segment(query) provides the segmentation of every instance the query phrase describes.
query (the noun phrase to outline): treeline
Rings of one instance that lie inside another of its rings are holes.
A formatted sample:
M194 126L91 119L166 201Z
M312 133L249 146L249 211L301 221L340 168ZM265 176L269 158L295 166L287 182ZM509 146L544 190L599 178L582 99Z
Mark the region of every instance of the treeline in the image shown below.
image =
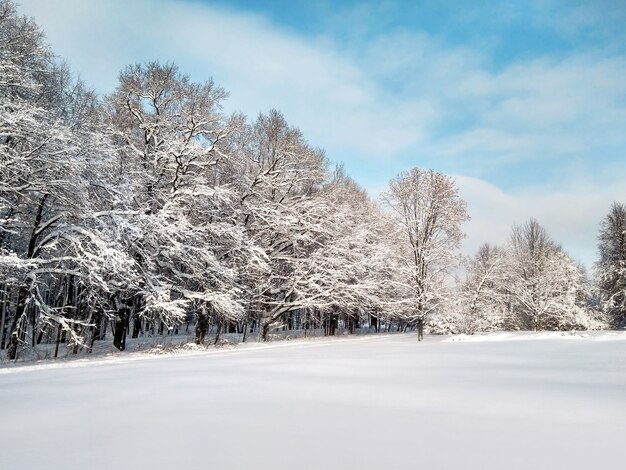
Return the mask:
M506 328L598 328L624 321L625 207L616 203L602 228L599 288L595 290L583 272L534 220L514 230L509 246L483 248L466 266L467 280L454 284L452 275L463 261L458 253L468 213L450 176L415 168L395 178L379 204L338 167L331 165L322 150L314 147L276 110L251 120L240 114L226 115L221 107L228 93L212 81L194 82L173 64L150 63L127 66L120 74L117 90L102 99L71 74L46 46L42 32L32 20L19 15L12 0L0 0L0 346L11 360L24 348L66 343L73 352L90 351L96 341L111 335L116 348L124 349L127 336L171 334L192 326L197 343L203 343L211 332L258 332L264 340L273 329L322 329L332 335L338 327L351 331L362 326L429 329L434 332L470 332Z

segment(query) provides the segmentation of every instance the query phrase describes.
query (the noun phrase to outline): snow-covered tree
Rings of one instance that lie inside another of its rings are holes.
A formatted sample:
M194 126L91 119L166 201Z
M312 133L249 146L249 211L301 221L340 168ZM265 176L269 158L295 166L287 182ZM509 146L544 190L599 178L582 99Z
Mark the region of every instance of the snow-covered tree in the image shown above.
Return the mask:
M611 207L609 212L602 221L598 238L598 247L600 255L600 259L596 265L598 289L600 293L601 304L604 311L609 315L616 326L623 326L626 322L626 205L616 202Z
M461 315L460 324L463 333L473 334L478 331L490 331L502 327L505 319L507 297L505 287L505 279L507 263L506 252L500 248L487 243L481 246L475 256L466 263L466 278L463 284L456 311Z
M17 14L12 2L2 1L0 5L0 169L0 249L3 253L2 265L9 261L13 273L4 284L3 317L11 317L8 327L7 356L15 359L19 343L23 344L29 336L32 346L57 329L77 344L81 342L83 331L89 324L87 318L101 299L110 288L109 281L128 268L124 254L116 250L97 229L93 216L99 209L98 198L107 182L98 169L107 168L108 147L97 129L93 128L96 118L94 95L78 82L73 82L66 67L57 63L56 59L43 42L43 35L34 22Z
M249 286L249 313L261 327L265 338L271 327L281 323L289 313L309 306L316 294L309 289L307 273L301 262L316 248L318 239L324 232L323 221L327 214L327 207L322 197L317 197L326 176L326 160L323 152L308 145L298 129L290 126L279 112L272 110L267 115L261 114L254 123L241 133L237 147L234 151L238 158L236 181L233 185L239 193L238 223L243 226L247 234L262 251L268 261L270 273L259 277L253 273L244 280L244 285Z
M239 268L249 269L252 264L263 270L265 262L262 252L254 247L237 221L236 195L230 187L218 184L220 168L228 163L226 137L240 125L240 117L227 118L221 114L221 103L227 93L211 81L195 84L173 64L150 63L127 67L120 75L120 84L109 100L113 139L120 143L119 167L132 194L132 207L138 212L132 224L139 229L126 237L127 251L138 261L143 275L135 301L135 319L162 322L169 328L181 323L189 311L194 311L197 319L197 338L200 343L206 334L207 316L212 315L225 319L238 319L244 311L238 283ZM126 314L119 321L122 331Z
M391 289L385 289L391 277L390 273L392 265L389 260L392 256L391 251L385 244L386 236L385 227L386 218L379 208L360 187L339 168L318 197L323 198L327 205L323 212L324 234L316 239L318 245L303 263L307 270L311 292L316 292L315 299L317 309L324 314L325 321L329 324L331 334L341 319L351 331L369 317L377 318L388 312L386 308L391 296Z
M395 231L392 235L398 242L399 253L402 259L405 272L405 283L410 293L405 301L412 303L407 311L408 319L416 321L421 332L423 323L427 316L437 308L446 289L446 280L450 273L450 269L458 264L459 258L457 251L464 236L461 226L469 218L465 202L460 198L453 178L435 171L414 168L401 174L390 182L389 190L382 196L396 223Z
M514 227L510 242L508 266L505 285L510 297L511 309L518 327L535 330L554 329L584 328L589 314L586 305L586 285L583 271L551 238L546 230L534 218L525 224Z

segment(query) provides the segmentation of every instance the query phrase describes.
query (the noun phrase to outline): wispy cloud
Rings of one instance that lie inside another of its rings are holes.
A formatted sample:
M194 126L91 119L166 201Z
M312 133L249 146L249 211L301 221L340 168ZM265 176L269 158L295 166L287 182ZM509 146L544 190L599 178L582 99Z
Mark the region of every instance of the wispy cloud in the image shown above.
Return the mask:
M472 254L484 242L502 244L508 241L513 225L522 224L532 217L545 226L556 241L562 244L565 250L591 268L597 257L597 236L600 222L607 212L611 202L625 198L622 181L613 181L602 186L584 181L573 181L558 189L551 186L534 187L515 193L507 192L482 180L465 176L456 176L461 195L467 202L472 219L466 226L467 239L464 248L466 254Z
M117 71L127 63L154 59L173 60L197 79L212 76L232 93L227 107L255 114L276 106L292 121L302 127L311 139L324 146L340 148L352 153L390 156L401 150L408 149L423 137L422 126L432 118L433 110L426 101L405 99L386 92L371 76L369 69L342 54L326 40L309 42L288 31L271 24L262 16L236 12L197 3L137 0L133 2L102 2L91 10L80 0L66 0L53 3L36 0L25 0L24 5L28 13L35 14L44 26L57 50L71 61L87 80L106 93L114 87Z
M24 12L34 15L47 32L53 46L87 82L106 93L114 88L118 71L126 64L154 59L175 61L197 81L211 76L232 93L227 109L240 110L252 115L276 106L316 145L326 148L331 159L345 160L348 170L370 188L381 188L397 171L412 166L425 166L460 175L459 180L470 202L473 219L467 246L498 238L509 230L511 223L534 215L547 225L573 254L589 262L595 249L595 225L613 199L626 200L626 189L620 184L626 174L626 61L619 46L606 48L608 32L598 33L603 41L580 48L495 59L494 37L465 42L423 30L386 24L379 16L391 10L402 13L394 2L373 9L363 5L340 11L355 23L354 34L336 35L330 33L299 35L296 28L279 25L262 15L198 2L154 0L87 2L80 0L22 0ZM536 28L551 28L557 36L572 37L578 32L588 39L603 24L615 35L617 20L597 7L569 7L565 4L536 1L528 11L514 8L499 10L498 31L512 24L519 28L530 15ZM466 8L449 17L452 25L480 27L480 21L493 21L475 8ZM564 217L566 207L576 207L581 217ZM543 18L541 12L558 11L557 20Z

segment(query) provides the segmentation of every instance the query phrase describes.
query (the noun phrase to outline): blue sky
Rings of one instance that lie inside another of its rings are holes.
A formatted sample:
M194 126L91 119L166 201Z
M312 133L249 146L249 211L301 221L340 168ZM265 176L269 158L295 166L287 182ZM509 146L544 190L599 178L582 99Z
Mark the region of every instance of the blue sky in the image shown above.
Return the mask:
M33 16L43 27L53 48L90 84L103 94L113 90L119 70L126 64L151 60L173 60L197 81L210 77L231 92L226 108L253 116L274 107L280 109L291 123L301 128L311 143L325 148L330 159L344 162L350 174L375 196L383 190L388 180L402 170L414 166L432 168L455 176L472 215L464 251L471 254L482 241L505 242L512 225L535 216L572 255L590 267L596 256L597 225L614 200L626 201L626 27L626 1L562 1L494 2L382 1L378 2L251 0L230 1L170 0L21 0L22 11Z

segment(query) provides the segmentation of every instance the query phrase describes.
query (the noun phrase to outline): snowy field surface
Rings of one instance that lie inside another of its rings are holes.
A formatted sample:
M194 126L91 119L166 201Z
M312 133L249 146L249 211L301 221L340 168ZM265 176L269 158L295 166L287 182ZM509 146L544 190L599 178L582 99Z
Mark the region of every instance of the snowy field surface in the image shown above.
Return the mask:
M623 467L626 429L626 336L623 332L580 334L498 334L473 337L431 338L419 344L413 334L386 335L245 345L233 349L165 356L137 355L0 369L0 466L3 470L60 469L275 469L508 469L606 469Z

